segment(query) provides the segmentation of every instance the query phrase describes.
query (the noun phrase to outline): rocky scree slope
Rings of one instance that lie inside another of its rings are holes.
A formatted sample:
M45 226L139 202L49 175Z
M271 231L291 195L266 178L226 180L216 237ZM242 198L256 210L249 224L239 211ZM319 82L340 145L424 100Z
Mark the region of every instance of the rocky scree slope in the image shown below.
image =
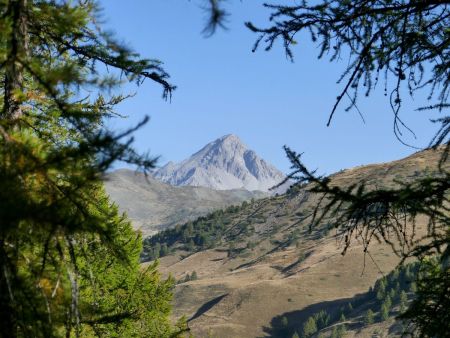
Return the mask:
M219 190L244 189L251 191L257 190L267 192L272 187L281 182L285 176L276 168L261 158L252 150L248 149L236 135L231 134L222 137L208 144L199 151L187 159L179 163L170 162L158 170L153 173L153 177L166 183L176 186L201 186Z

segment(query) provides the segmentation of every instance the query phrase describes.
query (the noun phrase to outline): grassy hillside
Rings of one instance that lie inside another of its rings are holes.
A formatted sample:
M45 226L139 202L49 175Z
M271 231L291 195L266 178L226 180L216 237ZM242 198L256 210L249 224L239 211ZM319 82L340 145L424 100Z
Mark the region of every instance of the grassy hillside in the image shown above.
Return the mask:
M335 338L354 335L359 336L368 336L386 333L392 336L401 336L404 331L402 321L396 318L405 311L414 294L415 288L415 281L419 266L417 262L400 266L385 276L377 280L374 285L362 294L358 294L351 298L319 303L302 310L285 313L274 318L268 331L269 335L275 337L302 337L330 337Z
M302 329L303 322L321 310L345 306L358 294L363 294L381 278L393 270L399 261L388 246L374 242L367 253L363 253L362 244L356 241L346 255L342 256L341 238L333 218L324 219L320 226L310 229L311 214L319 198L308 191L308 187L296 187L284 195L245 203L240 206L215 212L205 217L161 233L146 240L146 258L154 258L154 248L159 246L161 269L164 274L172 274L178 281L175 293L175 316L187 315L193 333L201 337L210 335L220 337L257 337L280 336L279 325L286 318L292 334L298 329ZM345 186L364 180L368 186L393 186L420 176L435 175L437 171L436 165L441 153L434 151L418 152L404 160L349 169L330 176L333 184ZM425 233L427 225L419 219L416 230L418 235ZM379 325L381 330L389 330L384 322L372 324ZM347 330L351 336L353 328L350 324ZM289 316L294 313L302 315L293 317L295 321ZM364 335L365 330L361 329L358 335Z

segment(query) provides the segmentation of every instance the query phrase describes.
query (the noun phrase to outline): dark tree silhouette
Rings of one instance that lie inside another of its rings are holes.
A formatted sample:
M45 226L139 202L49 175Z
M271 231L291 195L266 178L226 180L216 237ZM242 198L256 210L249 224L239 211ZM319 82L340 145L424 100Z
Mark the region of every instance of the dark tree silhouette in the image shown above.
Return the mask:
M118 134L107 131L102 122L115 114L114 107L127 97L121 96L105 96L106 90L119 85L124 77L139 84L147 79L161 85L164 98L169 98L174 88L168 81L168 76L159 60L145 59L117 42L98 27L98 6L96 1L0 0L0 159L0 337L47 337L92 335L144 336L168 336L174 334L168 319L172 281L161 281L154 265L146 272L139 269L140 237L132 231L131 226L109 201L102 189L101 176L115 160L122 160L145 170L154 167L155 159L137 154L131 146L131 133L142 124Z
M428 90L428 102L417 109L444 112L450 107L448 100L450 89L450 0L355 0L323 0L310 5L306 0L292 6L264 4L272 12L269 27L259 28L250 22L246 23L248 28L259 35L253 50L263 47L270 51L277 40L281 40L288 57L292 59L295 43L307 33L320 47L319 57L330 56L330 61L337 61L341 55L349 55L350 61L337 81L343 85L328 118L327 126L346 97L351 103L346 109L356 108L358 97L362 91L368 97L381 81L388 99L388 106L394 113L394 133L402 143L402 132L409 129L402 121L400 114L402 106L401 90L406 88L412 98L421 90ZM403 317L412 321L411 334L422 336L445 336L450 330L449 321L440 319L448 317L449 291L450 222L449 201L450 175L448 162L450 123L450 116L445 116L433 121L439 125L435 135L428 146L440 152L439 173L429 176L418 177L412 181L393 188L368 189L363 182L346 188L334 186L331 178L320 176L306 167L301 160L301 155L286 147L286 153L292 164L292 171L286 179L293 179L322 196L312 216L312 226L316 225L327 216L333 216L344 240L344 254L355 238L362 241L366 253L372 240L380 240L390 244L395 252L404 259L414 257L423 260L430 256L439 256L439 264L421 275L416 299ZM417 219L424 216L428 221L428 233L424 238L416 239L415 232Z
M344 85L331 111L327 125L329 125L339 105L346 96L351 100L347 109L355 107L358 95L363 87L364 94L368 96L382 79L387 94L389 87L389 83L393 81L393 87L389 94L389 104L394 113L394 131L399 138L402 134L401 126L405 127L399 116L402 102L400 89L405 86L411 95L424 88L428 89L431 103L419 109L442 109L450 107L447 101L450 92L449 65L449 47L450 1L440 0L409 1L403 0L382 0L332 1L328 0L310 6L306 0L296 6L264 5L274 11L269 20L274 24L267 28L257 28L251 22L246 23L247 27L260 35L256 42L254 50L264 43L266 50L270 50L276 40L281 39L288 57L293 58L292 46L296 43L296 38L302 31L310 34L312 41L320 45L320 58L329 54L331 61L338 60L342 54L349 53L351 60L338 81ZM432 142L433 146L442 143L448 135L450 122L447 116L436 121L442 125Z

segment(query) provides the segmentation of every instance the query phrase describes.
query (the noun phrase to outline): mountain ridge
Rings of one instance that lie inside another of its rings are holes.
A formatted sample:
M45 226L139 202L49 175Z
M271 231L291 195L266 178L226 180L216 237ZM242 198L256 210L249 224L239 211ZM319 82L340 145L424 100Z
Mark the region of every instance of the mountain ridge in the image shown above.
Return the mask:
M250 149L241 141L239 137L233 134L228 134L209 143L188 158L178 163L169 162L159 169L153 172L152 176L161 181L176 186L201 186L218 190L245 189L251 191L258 190L266 192L271 188L280 183L286 176L274 166L257 155L256 152ZM285 192L279 190L275 192Z
M312 214L321 196L310 191L308 186L297 185L283 195L269 197L222 210L218 210L209 215L146 239L143 246L150 260L158 258L160 263L159 267L164 276L172 276L178 281L174 293L174 317L187 316L190 329L195 336L240 337L292 337L294 330L300 334L306 320L323 310L333 317L336 313L339 322L334 322L320 333L329 336L337 326L345 327L350 337L373 337L375 330L391 334L396 323L393 318L384 321L379 304L373 310L377 318L375 323L367 324L364 320L368 307L356 305L361 294L374 287L378 279L383 277L397 266L400 260L389 244L373 241L370 247L370 260L366 260L366 250L361 242L355 241L343 257L342 237L336 226L336 220L333 216L325 217L318 226L310 228ZM367 189L378 188L392 189L420 178L440 175L441 171L450 169L448 160L440 169L438 165L443 149L418 152L400 160L351 168L330 175L331 183L343 188L364 182ZM415 230L410 223L405 230L414 232L418 238L427 233L427 221L421 218L414 224ZM355 309L346 310L350 301ZM398 311L392 308L391 315Z
M118 205L121 212L126 212L132 223L134 228L141 231L144 237L155 233L161 230L180 224L207 214L213 210L222 208L255 198L260 198L266 195L261 192L251 192L242 189L238 190L218 191L203 187L184 186L178 187L164 183L138 172L127 169L119 169L104 176L105 189L113 201Z

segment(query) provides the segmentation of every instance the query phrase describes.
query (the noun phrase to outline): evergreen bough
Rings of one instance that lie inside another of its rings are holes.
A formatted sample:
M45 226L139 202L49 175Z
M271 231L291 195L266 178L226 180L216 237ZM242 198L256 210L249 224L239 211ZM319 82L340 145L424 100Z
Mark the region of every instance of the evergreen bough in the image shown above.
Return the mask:
M103 189L101 179L113 162L118 160L131 164L144 171L154 167L156 159L136 153L132 147L131 133L145 123L145 118L132 129L115 134L104 127L105 120L117 115L115 108L126 96L104 94L117 87L125 78L140 85L145 79L162 86L163 97L169 98L174 88L159 60L141 58L138 54L122 45L98 26L98 5L96 1L0 0L0 208L0 337L77 337L81 336L164 337L177 335L169 321L172 280L162 280L154 264L142 270L139 264L141 237L133 231L129 222L108 199Z

